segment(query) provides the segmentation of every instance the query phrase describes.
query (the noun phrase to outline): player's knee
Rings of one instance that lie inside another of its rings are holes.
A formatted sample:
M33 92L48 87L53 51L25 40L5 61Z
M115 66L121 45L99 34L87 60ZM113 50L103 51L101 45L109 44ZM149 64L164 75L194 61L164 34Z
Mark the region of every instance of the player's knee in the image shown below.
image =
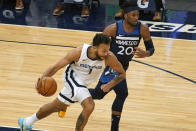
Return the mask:
M93 112L94 108L94 106L92 105L90 105L84 109L87 114L91 114Z
M117 94L117 95L113 103L112 108L113 111L122 112L122 109L125 101L128 95L128 92L124 92L123 94Z
M105 93L100 89L89 89L89 91L93 99L99 99L97 100L103 99L106 93Z
M124 92L121 94L117 94L116 98L120 99L124 101L127 97L128 96L128 92L124 91L126 92Z
M96 94L92 95L93 100L94 99L98 99L99 100L103 99L105 95L103 91L103 93L101 92L97 92Z
M124 99L126 99L128 95L128 91L126 91L123 95Z
M89 103L85 106L84 110L89 113L92 113L94 109L95 105L94 101L93 101Z
M97 99L99 100L103 99L105 95L101 95L97 96Z

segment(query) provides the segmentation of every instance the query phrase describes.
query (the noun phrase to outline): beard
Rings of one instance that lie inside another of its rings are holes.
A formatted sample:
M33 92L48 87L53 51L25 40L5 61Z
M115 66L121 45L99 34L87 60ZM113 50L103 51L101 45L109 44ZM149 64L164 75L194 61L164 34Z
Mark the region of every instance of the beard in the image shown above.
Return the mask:
M104 58L101 58L98 54L98 52L96 52L96 59L100 61L104 60Z

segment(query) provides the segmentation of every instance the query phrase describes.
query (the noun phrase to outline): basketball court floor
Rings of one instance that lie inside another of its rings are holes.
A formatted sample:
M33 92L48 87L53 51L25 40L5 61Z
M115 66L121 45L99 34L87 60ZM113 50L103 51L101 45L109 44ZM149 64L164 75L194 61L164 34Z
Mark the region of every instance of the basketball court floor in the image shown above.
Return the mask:
M51 15L52 10L55 8L56 4L55 0L43 8L44 2L34 0L25 2L25 9L19 13L14 10L14 4L10 2L1 5L0 12L0 93L0 131L18 131L17 118L31 115L38 110L40 106L53 100L57 95L63 86L62 81L62 75L64 70L60 70L54 77L58 84L58 89L55 95L51 97L44 97L38 94L34 87L36 81L49 66L55 63L64 56L72 49L84 43L90 43L95 33L100 32L109 24L115 22L113 17L117 9L117 5L103 4L93 7L89 18L84 18L80 17L80 7L67 8L64 15L57 17ZM133 59L127 72L127 80L129 95L125 103L120 125L120 131L196 131L196 33L196 13L192 12L169 10L165 10L162 22L154 22L149 20L152 15L142 15L141 21L149 26L156 51L152 57L141 59ZM78 103L72 105L68 109L64 118L59 118L57 113L54 114L34 124L34 129L47 131L74 131L77 118L82 109ZM112 91L102 100L96 100L95 110L90 117L84 131L110 131L111 106L116 94ZM142 40L139 47L145 48ZM95 87L96 83L93 83L90 88Z

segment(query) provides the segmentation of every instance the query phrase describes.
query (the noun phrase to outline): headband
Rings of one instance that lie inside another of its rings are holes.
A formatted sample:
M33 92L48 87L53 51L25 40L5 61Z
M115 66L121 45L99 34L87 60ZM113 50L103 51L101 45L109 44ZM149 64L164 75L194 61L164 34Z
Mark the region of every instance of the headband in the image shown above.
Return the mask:
M128 7L124 9L124 12L125 14L131 11L138 10L140 9L137 7Z

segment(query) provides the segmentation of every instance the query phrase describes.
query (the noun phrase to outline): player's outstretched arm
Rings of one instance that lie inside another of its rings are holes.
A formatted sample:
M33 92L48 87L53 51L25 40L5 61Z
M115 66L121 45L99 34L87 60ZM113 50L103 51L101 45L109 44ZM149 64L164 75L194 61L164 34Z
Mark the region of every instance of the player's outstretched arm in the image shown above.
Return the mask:
M67 55L60 60L54 65L48 68L43 74L41 78L47 76L51 77L52 76L59 70L69 64L73 62L73 61L77 61L79 60L82 48L82 46L81 46L79 47L78 47L74 49L67 53Z
M113 79L113 80L106 84L102 85L101 89L105 92L107 92L113 87L119 83L125 78L126 74L123 68L123 67L116 57L112 52L109 52L108 56L106 58L105 63L106 61L106 66L109 66L119 74Z

